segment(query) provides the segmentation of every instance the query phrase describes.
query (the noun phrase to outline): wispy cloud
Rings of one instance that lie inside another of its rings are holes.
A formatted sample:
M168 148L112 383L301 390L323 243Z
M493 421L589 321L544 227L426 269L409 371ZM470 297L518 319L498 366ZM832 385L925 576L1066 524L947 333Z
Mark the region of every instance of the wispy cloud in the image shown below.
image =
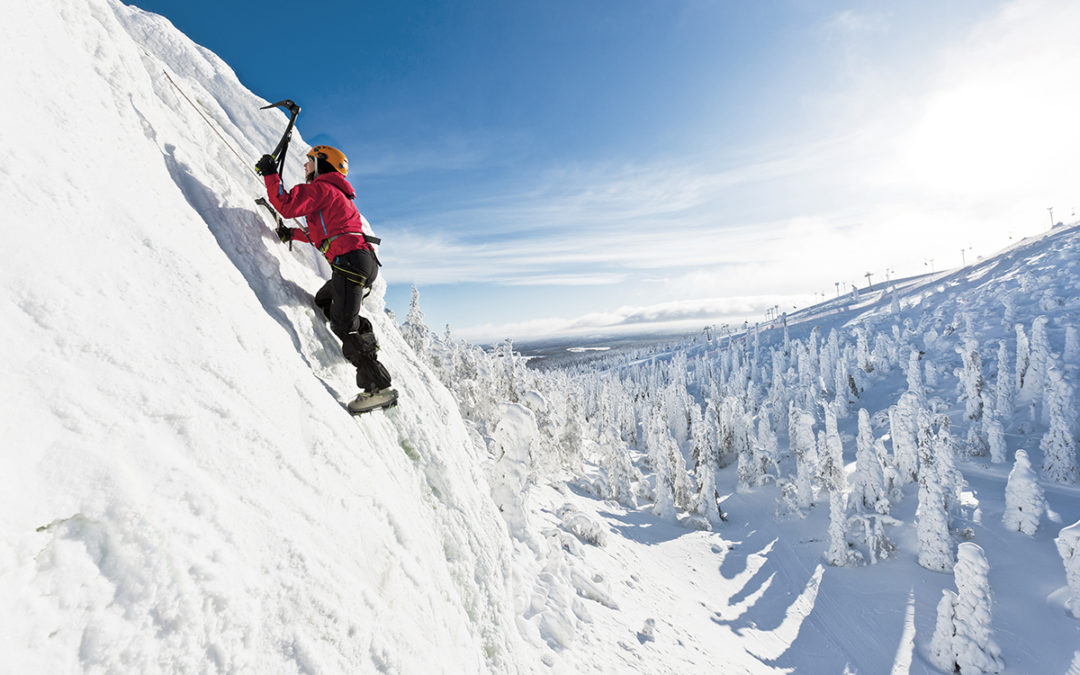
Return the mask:
M414 214L410 223L397 223L393 246L383 249L394 275L422 285L476 281L505 285L611 286L614 311L502 326L474 326L469 334L576 333L682 321L719 321L743 311L760 313L778 302L746 298L809 297L867 281L949 267L1009 243L1007 239L1046 227L1046 206L1059 205L1062 216L1080 203L1080 177L1074 161L1080 150L1080 128L1072 119L1080 105L1080 57L1071 38L1080 27L1080 4L1056 0L1016 0L942 51L925 57L919 73L933 76L905 79L903 90L889 91L889 68L880 63L877 74L847 78L821 100L835 111L833 122L787 145L772 140L729 152L626 165L567 165L544 172L531 183L429 215ZM833 16L831 40L852 39L853 57L867 57L871 36L888 32L893 16Z

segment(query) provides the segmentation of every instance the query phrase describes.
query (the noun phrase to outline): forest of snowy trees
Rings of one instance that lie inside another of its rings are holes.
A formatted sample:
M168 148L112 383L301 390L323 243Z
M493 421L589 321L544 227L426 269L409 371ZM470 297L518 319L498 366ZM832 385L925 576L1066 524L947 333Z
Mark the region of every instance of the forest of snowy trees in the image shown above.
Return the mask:
M455 395L464 415L491 451L493 489L511 527L531 484L563 477L599 497L633 507L649 505L657 517L697 529L721 530L727 517L719 476L734 476L735 491L773 490L776 518L801 518L814 508L828 510L824 557L833 566L873 565L895 554L894 529L910 525L917 535L919 566L956 575L958 593L945 592L931 649L936 665L947 671L996 672L1003 666L1000 651L990 636L991 591L985 574L988 562L972 536L972 510L965 502L962 462L1011 463L1001 527L1030 536L1045 524L1044 484L1073 485L1079 482L1075 380L1080 368L1080 338L1073 322L1080 298L1059 296L1052 278L1032 273L1002 278L952 294L925 312L918 293L883 292L875 309L854 320L771 324L720 337L712 330L678 343L591 359L588 364L548 370L529 368L508 341L490 351L431 331L424 323L417 291L402 330L407 341ZM1067 574L1072 614L1080 615L1080 523L1062 529L1056 541ZM917 500L915 522L904 523L892 513L905 500Z

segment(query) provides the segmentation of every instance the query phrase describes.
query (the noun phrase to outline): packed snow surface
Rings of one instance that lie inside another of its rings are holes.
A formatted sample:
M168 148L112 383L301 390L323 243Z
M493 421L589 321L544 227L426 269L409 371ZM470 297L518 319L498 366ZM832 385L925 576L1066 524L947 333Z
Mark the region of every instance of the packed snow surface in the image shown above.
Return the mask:
M0 131L0 202L15 225L0 255L0 344L5 352L0 407L0 646L4 672L362 672L934 673L956 664L1008 673L1080 673L1080 489L1076 480L1080 299L1080 226L1061 227L973 265L822 303L737 335L706 334L627 355L614 349L586 366L543 373L527 369L508 344L488 353L427 331L418 307L400 328L383 309L388 268L365 305L402 401L398 408L354 418L345 413L354 375L310 299L330 270L311 248L282 246L254 200L263 190L250 166L279 140L286 118L244 87L225 63L175 30L166 19L111 0L54 0L8 7L0 31L0 86L14 97ZM284 176L290 186L301 173L295 150Z

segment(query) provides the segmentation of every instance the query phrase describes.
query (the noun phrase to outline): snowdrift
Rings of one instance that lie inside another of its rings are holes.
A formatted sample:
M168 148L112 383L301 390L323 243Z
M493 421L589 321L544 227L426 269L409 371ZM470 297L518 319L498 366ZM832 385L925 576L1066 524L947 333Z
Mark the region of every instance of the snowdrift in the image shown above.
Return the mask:
M243 86L226 64L182 35L166 19L111 0L59 0L9 5L0 33L0 84L18 110L0 125L0 203L8 215L9 241L1 252L3 387L0 397L0 651L10 672L263 672L470 671L510 668L522 646L512 617L507 529L488 493L476 449L450 395L416 359L384 311L382 281L365 306L403 401L399 409L354 420L342 407L355 388L332 333L312 312L311 294L329 274L315 254L280 246L253 200L262 188L249 166L275 144L286 120ZM285 180L291 185L301 171L294 152Z

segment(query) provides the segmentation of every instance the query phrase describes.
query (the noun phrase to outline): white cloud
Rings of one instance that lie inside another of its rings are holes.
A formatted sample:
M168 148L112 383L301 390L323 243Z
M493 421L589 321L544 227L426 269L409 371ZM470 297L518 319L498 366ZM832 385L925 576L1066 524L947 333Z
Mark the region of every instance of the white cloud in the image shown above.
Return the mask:
M593 334L607 335L649 331L692 331L701 329L707 325L741 327L744 321L752 323L763 320L767 311L775 307L787 312L797 306L804 306L814 299L806 296L777 296L720 297L676 301L640 306L624 306L609 312L594 312L574 317L551 317L501 325L489 323L455 330L455 334L474 341L492 341L508 337L537 339L555 336L585 336Z
M1080 179L1075 158L1080 154L1080 126L1073 121L1080 104L1080 51L1073 46L1080 29L1080 3L1046 0L1017 0L943 51L922 60L919 73L931 63L932 77L905 77L906 88L889 91L888 67L865 67L873 76L845 78L842 86L821 99L838 105L832 127L842 130L793 146L762 145L757 152L711 158L701 155L677 164L667 161L631 166L563 167L525 191L494 197L469 209L440 215L442 236L398 238L392 253L395 274L420 284L479 281L508 285L611 286L611 307L633 294L641 306L573 318L555 318L511 326L476 327L476 335L488 330L518 335L622 328L651 322L704 321L737 313L730 304L723 310L714 298L813 296L873 279L909 275L956 266L1048 225L1047 206L1064 218L1080 204ZM831 31L865 37L886 31L888 16L835 15ZM484 245L472 245L453 234L485 235ZM634 279L649 282L628 290Z

